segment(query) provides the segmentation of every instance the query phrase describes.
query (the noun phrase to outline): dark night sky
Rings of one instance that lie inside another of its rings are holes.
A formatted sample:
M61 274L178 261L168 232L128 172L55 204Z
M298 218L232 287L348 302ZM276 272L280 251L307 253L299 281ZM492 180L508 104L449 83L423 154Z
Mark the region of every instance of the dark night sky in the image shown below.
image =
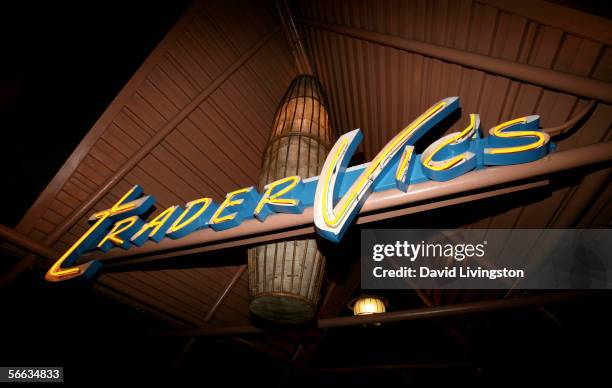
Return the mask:
M0 213L0 223L14 227L122 87L189 5L190 0L140 2L87 1L79 2L26 2L0 2L0 111L1 157L3 177L2 190L3 209Z

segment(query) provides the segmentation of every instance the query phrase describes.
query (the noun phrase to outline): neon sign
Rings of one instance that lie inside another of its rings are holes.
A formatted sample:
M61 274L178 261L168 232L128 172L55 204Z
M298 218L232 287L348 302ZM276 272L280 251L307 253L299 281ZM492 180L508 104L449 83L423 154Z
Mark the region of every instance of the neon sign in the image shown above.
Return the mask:
M459 107L459 97L448 97L433 105L387 143L371 162L352 167L347 166L363 137L361 131L357 129L342 135L331 149L323 166L320 176L304 179L298 176L286 177L268 184L260 194L253 186L229 192L222 203L217 204L210 198L204 197L189 202L183 207L171 206L146 223L141 217L155 204L152 195L143 195L142 189L137 184L110 208L93 214L89 220L91 226L51 267L45 277L49 281L61 281L76 278L90 278L102 265L96 260L75 266L76 259L87 251L96 249L105 252L114 247L128 248L141 245L150 240L159 242L164 238L178 239L204 227L219 231L239 226L244 220L255 218L261 222L274 213L301 213L305 208L314 207L314 222L317 233L324 238L336 242L340 241L370 193L396 188L405 192L411 184L428 180L447 181L475 169L531 162L541 158L553 149L549 135L539 130L539 116L527 116L504 122L490 129L488 136L483 137L478 114L470 114L469 125L464 130L446 135L433 143L420 155L415 155L414 144L427 132Z

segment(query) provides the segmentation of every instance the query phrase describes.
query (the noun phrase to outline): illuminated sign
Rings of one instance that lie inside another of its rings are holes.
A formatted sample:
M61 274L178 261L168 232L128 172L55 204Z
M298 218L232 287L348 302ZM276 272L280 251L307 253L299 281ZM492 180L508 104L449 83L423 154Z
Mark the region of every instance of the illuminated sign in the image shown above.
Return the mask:
M370 193L396 188L405 192L409 185L427 180L446 181L472 170L494 165L509 165L530 162L541 158L551 151L552 145L549 135L539 130L539 116L527 116L504 122L492 128L485 138L481 132L479 116L471 113L468 127L459 132L448 134L433 143L420 155L415 154L413 145L427 132L459 107L459 97L448 97L436 103L389 141L370 163L347 167L363 136L359 128L342 135L331 149L323 166L320 176L306 179L294 175L269 183L260 194L253 186L229 192L222 203L217 204L210 198L195 199L184 206L171 206L147 222L141 218L154 205L154 197L144 194L139 186L135 186L110 208L93 214L89 220L91 228L55 262L46 275L48 282L91 277L101 265L97 260L75 266L76 259L86 251L97 249L104 252L116 246L126 249L142 245L149 240L159 242L164 238L179 239L199 229L208 228L218 231L236 227L245 220L255 218L261 222L274 213L301 213L305 208L314 207L314 222L317 233L328 240L339 242Z

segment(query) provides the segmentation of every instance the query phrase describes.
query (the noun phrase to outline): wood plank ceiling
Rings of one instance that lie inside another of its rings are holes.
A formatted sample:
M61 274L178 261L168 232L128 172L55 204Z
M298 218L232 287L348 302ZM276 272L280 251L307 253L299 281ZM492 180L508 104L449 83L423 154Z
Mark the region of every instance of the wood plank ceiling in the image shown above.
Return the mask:
M468 113L479 113L484 131L500 122L524 115L540 114L542 127L552 127L563 123L581 111L588 103L587 99L440 60L312 27L305 26L305 37L311 60L329 96L332 121L335 127L346 129L361 128L365 135L363 150L367 161L399 130L434 102L448 96L461 96L462 118L446 132L456 131L467 126ZM357 4L349 1L305 1L299 1L299 12L304 19L367 30L429 43L608 82L612 81L610 30L597 41L530 19L541 14L538 1L528 8L534 15L526 15L480 1L362 1ZM575 186L559 188L548 198L465 226L498 228L521 227L550 227L558 220L557 227L571 227L569 220L560 220L563 206L591 189L589 185L579 184ZM574 135L556 140L559 151L611 140L612 106L599 102L594 112ZM582 183L597 179L589 175L583 179ZM599 207L605 204L609 193L600 200ZM581 29L566 21L568 28Z
M151 147L90 209L106 209L134 184L139 184L156 197L159 211L171 205L184 203L205 194L219 201L229 190L255 184L276 106L297 71L273 3L241 1L219 2L198 1L190 8L121 91L16 228L39 242L59 227L144 148ZM366 134L362 150L369 160L396 132L434 102L446 96L460 95L463 115L450 131L466 124L467 112L480 113L484 128L520 115L539 114L544 128L561 124L580 111L590 102L584 98L478 70L305 25L303 32L309 58L328 95L333 126L343 131L360 127ZM580 36L570 27L544 20L539 12L527 16L523 7L509 7L494 1L300 1L292 3L295 17L383 33L608 82L612 80L612 51L609 37ZM199 325L236 270L237 266L105 273L98 281L103 292L150 311L178 326ZM586 175L577 182L552 188L549 195L465 225L473 228L600 226L610 221L609 169ZM594 111L574 134L559 140L559 149L565 150L611 139L612 106L599 102ZM211 325L240 325L248 322L248 282L244 275L214 318ZM63 251L85 231L89 211L52 245L57 252ZM576 203L581 203L578 217L568 217ZM595 16L579 14L588 20Z
M243 1L224 4L217 2L196 2L186 13L145 62L90 131L79 147L16 228L41 242L64 222L130 159L171 123L177 122L163 138L92 208L105 210L135 183L156 197L156 211L206 195L219 202L230 190L255 184L263 151L277 106L290 82L297 74L273 4ZM103 275L98 281L115 292L136 300L143 306L152 306L178 321L190 324L199 324L237 268L231 267L122 273ZM212 323L247 321L247 279L243 277ZM57 252L65 251L87 228L87 214L52 246ZM236 71L228 74L228 69L237 65ZM245 57L255 47L255 52Z

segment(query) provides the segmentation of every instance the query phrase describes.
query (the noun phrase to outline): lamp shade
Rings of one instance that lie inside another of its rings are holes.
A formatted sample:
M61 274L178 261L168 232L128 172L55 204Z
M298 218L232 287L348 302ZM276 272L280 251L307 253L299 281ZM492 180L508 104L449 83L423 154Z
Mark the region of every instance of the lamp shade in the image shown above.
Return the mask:
M353 310L355 316L374 314L382 313L386 312L386 307L388 303L385 299L377 296L368 295L364 295L355 299L349 303L349 307Z

